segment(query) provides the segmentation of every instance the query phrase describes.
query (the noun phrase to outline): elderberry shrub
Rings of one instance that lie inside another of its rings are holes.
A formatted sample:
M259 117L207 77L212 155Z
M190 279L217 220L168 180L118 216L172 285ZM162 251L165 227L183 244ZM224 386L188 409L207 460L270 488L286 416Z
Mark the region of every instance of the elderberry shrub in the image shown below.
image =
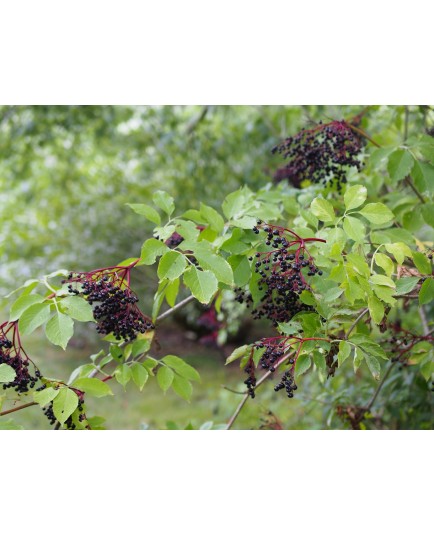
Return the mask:
M97 323L97 332L103 335L113 334L117 340L122 340L130 341L135 339L138 333L142 333L155 328L150 318L144 315L136 305L139 300L135 293L129 287L129 267L115 267L112 268L82 273L70 273L68 277L68 293L75 295L82 294L87 301L93 306L93 316Z
M310 286L306 280L305 276L322 275L322 271L315 266L314 260L307 250L305 242L319 241L323 240L313 238L303 239L291 230L269 224L265 224L258 220L258 224L253 229L256 235L262 231L266 233L265 245L274 248L270 251L257 252L254 257L249 258L255 265L255 273L259 273L258 290L264 292L257 307L252 309L252 314L255 319L268 318L276 328L279 323L288 322L296 313L313 311L312 307L303 303L298 296L305 290L309 290ZM235 288L235 299L240 303L245 303L248 307L254 302L251 293L242 288Z
M274 176L275 183L286 180L296 188L301 188L301 183L306 180L324 185L335 183L339 192L343 184L347 182L346 172L348 168L353 167L360 171L362 164L359 158L363 145L363 140L353 129L350 124L343 121L333 121L326 124L320 124L311 130L303 130L296 135L288 138L279 145L273 148L272 153L278 153L289 161L285 166L277 170Z
M40 377L40 372L33 364L24 350L21 345L18 330L18 324L15 322L12 323L6 322L0 326L0 364L6 364L14 369L16 376L13 381L3 384L3 389L13 388L17 393L26 393L34 387ZM29 371L29 367L31 362L34 368L33 376Z

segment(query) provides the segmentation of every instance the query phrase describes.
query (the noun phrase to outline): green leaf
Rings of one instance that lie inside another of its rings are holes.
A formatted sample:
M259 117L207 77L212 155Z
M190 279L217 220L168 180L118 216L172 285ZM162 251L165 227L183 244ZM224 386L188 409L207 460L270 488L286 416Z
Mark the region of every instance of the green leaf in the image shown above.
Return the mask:
M338 366L341 367L342 365L349 356L351 352L352 347L351 346L348 342L344 341L340 341L339 346L339 351L337 355L338 362Z
M184 378L177 375L175 375L173 379L172 386L173 389L176 393L187 401L190 401L193 389L190 382Z
M424 305L430 302L434 299L434 280L431 278L427 278L424 282L421 287L419 294L419 303L420 305Z
M394 264L392 260L387 255L377 252L374 257L375 263L383 269L389 278L392 274L394 270Z
M412 171L412 178L414 178L415 185L417 189L421 192L427 191L433 193L434 191L434 166L428 163L424 162L415 161L414 167Z
M175 370L177 374L187 379L194 381L200 381L200 376L198 372L193 367L188 364L182 359L176 356L172 355L167 355L160 361L162 361L171 368Z
M416 286L419 280L419 278L415 277L404 277L396 281L396 294L399 295L404 295L410 293Z
M22 295L28 295L33 290L40 284L40 280L38 279L31 279L29 280L28 280L22 285L12 291L5 296L3 296L7 299L15 293L23 289Z
M431 275L432 271L431 263L430 261L423 253L419 252L413 252L413 260L415 265L420 273L424 275Z
M173 213L174 209L174 201L172 197L168 193L164 191L158 190L152 195L153 202L169 216Z
M209 303L218 289L218 282L214 274L209 271L200 271L192 265L184 274L184 282L191 291L194 297L200 302L205 304Z
M414 164L414 160L412 156L408 151L401 149L397 149L389 156L388 165L388 170L390 175L393 180L397 182L403 180L410 173L412 168Z
M172 369L167 366L163 366L158 369L157 376L157 381L161 389L165 392L167 391L172 384L172 383L174 379L175 375Z
M395 289L397 287L396 286L392 279L386 276L378 274L375 274L370 277L369 281L374 284L378 285L385 286Z
M195 256L200 265L203 269L212 271L218 280L228 285L232 286L234 283L234 279L232 269L230 265L224 258L213 253L208 252L204 254L198 250L194 250Z
M380 364L376 358L376 357L372 356L368 354L365 354L365 360L371 373L374 378L377 382L380 378L380 374L381 370Z
M72 383L72 386L81 391L85 392L89 396L93 396L98 398L107 396L108 395L113 395L112 391L108 384L99 379L95 378L79 378Z
M387 243L384 245L386 250L394 256L399 265L404 262L405 257L412 258L413 254L412 250L408 246L402 242L398 242L394 243Z
M221 233L224 228L224 220L222 216L213 208L202 203L200 205L200 213L203 217L217 233Z
M160 256L169 251L169 248L161 241L154 238L150 238L144 242L141 251L141 261L139 261L138 265L151 265L155 262L157 257Z
M227 358L225 363L226 365L235 361L245 356L250 348L250 345L243 345L243 346L236 348Z
M395 294L395 290L387 286L375 285L376 284L372 285L372 290L374 291L378 298L379 298L383 301L391 305L395 305L396 303L396 299L392 296Z
M12 304L10 312L10 316L9 320L12 321L19 319L23 312L31 306L37 303L43 302L45 298L43 296L36 294L31 294L29 295L22 295Z
M53 405L53 411L55 416L58 421L62 424L70 417L77 407L79 402L78 397L75 392L68 388L64 387L59 390L59 393L54 400Z
M142 215L150 221L157 225L161 225L161 220L160 216L156 210L152 207L148 205L144 204L131 204L127 203L128 206L135 212L140 215Z
M118 383L124 387L124 389L131 379L132 375L131 371L130 366L125 363L118 365L114 373L116 379Z
M64 314L59 312L52 317L48 322L45 329L45 333L49 341L56 345L60 346L65 350L68 342L73 334L73 329L74 323L72 319L68 316Z
M361 255L354 253L349 253L346 258L348 263L353 267L356 272L366 278L370 277L370 269L364 257Z
M43 324L49 319L50 315L50 303L39 303L31 306L24 311L21 316L19 322L19 326L21 334L26 335L30 334L37 328Z
M3 363L4 364L0 364L0 382L4 383L8 383L13 381L14 380L16 376L16 372L12 367L8 365Z
M357 242L361 242L364 240L366 232L364 224L356 218L351 216L346 216L343 223L343 228L348 237L353 240Z
M295 376L298 377L306 372L310 367L312 362L311 359L310 355L306 354L301 354L297 359L295 366Z
M134 382L136 384L140 391L142 391L145 384L149 378L149 374L147 369L140 363L133 363L131 367L131 375Z
M62 306L66 307L68 316L76 320L84 322L94 321L93 310L91 305L83 298L79 296L69 296L62 299L61 304Z
M240 217L245 211L245 206L247 199L246 192L242 189L240 189L227 195L222 205L222 209L224 214L228 220L234 218Z
M421 210L423 218L427 224L434 228L434 203L428 203L421 206Z
M158 361L155 359L151 357L147 356L145 360L143 361L143 365L148 371L151 376L154 376L154 372L153 371L158 364Z
M134 358L141 354L145 353L150 349L151 343L150 339L146 338L138 338L133 342L132 349L132 355Z
M246 257L242 255L233 255L228 258L228 261L232 269L233 273L234 280L234 284L240 287L242 287L248 283L250 279L251 273L250 264Z
M168 283L165 290L165 297L167 302L170 307L172 307L175 305L179 290L180 283L180 279L178 278Z
M58 396L61 391L59 389L55 389L51 387L49 387L41 391L37 391L33 393L33 400L37 403L42 407L46 406L48 404Z
M361 364L365 356L363 352L360 348L356 347L355 347L353 364L354 370L356 373Z
M335 302L342 294L343 293L343 289L336 287L334 287L325 292L323 296L323 300L327 303Z
M314 215L321 221L326 222L333 222L335 219L335 215L333 207L330 202L322 198L315 198L311 204L311 210Z
M367 190L365 186L359 185L348 187L344 195L344 201L346 210L350 210L358 207L363 204L366 200L367 196Z
M169 251L164 254L159 263L157 272L160 279L166 278L170 280L173 280L180 277L183 273L187 265L187 262L184 255L176 251Z
M381 203L370 203L365 206L359 213L363 215L366 219L372 223L377 224L383 224L388 222L392 220L394 216L393 212L385 205Z
M384 311L385 313L384 307L381 301L373 295L372 296L368 298L368 306L371 318L376 324L379 324L382 320L384 316Z

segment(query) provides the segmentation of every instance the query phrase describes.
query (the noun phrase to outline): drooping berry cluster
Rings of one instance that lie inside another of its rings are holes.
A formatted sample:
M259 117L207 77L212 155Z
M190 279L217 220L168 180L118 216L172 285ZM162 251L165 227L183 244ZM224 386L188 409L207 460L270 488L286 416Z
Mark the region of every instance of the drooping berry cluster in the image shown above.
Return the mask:
M102 335L113 334L117 340L132 340L136 338L138 333L142 333L155 328L150 318L144 315L136 305L139 299L129 286L130 280L130 270L135 263L127 267L121 267L117 266L83 273L70 273L67 279L64 283L68 282L68 292L75 295L80 294L93 306L93 315L97 323L97 331Z
M297 385L295 384L293 376L292 376L290 371L285 371L282 377L280 382L276 385L275 384L274 390L277 392L285 388L288 398L293 398L294 396L294 391L297 390Z
M246 385L249 396L253 399L255 397L256 378L255 373L255 365L252 357L251 356L244 370L244 372L248 374L248 376L244 383Z
M288 138L281 144L273 148L272 152L282 154L289 162L283 167L277 170L274 177L275 182L286 180L296 188L300 188L303 181L308 180L314 183L321 183L325 185L329 183L335 183L339 191L347 181L346 173L348 167L355 167L358 171L363 166L359 158L363 144L363 138L357 134L350 124L344 121L333 121L326 124L320 124L311 130L303 130L296 135Z
M40 373L29 358L21 344L17 322L5 322L0 327L0 364L4 364L8 365L14 369L16 376L14 380L8 383L3 383L3 389L13 388L18 393L25 393L34 387L40 377ZM34 369L33 375L28 371L31 363Z
M264 338L251 345L249 358L245 371L249 375L247 380L244 382L248 388L248 393L253 399L256 384L255 369L255 353L259 351L262 352L259 359L258 365L269 373L273 373L282 365L290 367L284 371L280 381L276 384L274 390L277 392L285 388L288 398L293 398L294 393L297 389L295 382L295 367L305 342L325 339L317 337L304 337L292 335L289 336L281 335L276 337Z
M297 312L312 311L311 307L300 301L299 295L305 290L309 290L310 286L306 280L306 276L322 275L322 271L316 267L313 257L309 253L306 247L306 243L315 241L324 242L324 240L315 238L302 238L292 231L281 227L263 223L258 219L258 224L252 229L257 235L262 231L266 233L265 245L274 249L257 253L248 260L255 261L255 273L259 273L258 290L264 292L257 307L252 309L252 314L255 319L267 318L276 326L281 322L288 322ZM246 303L248 307L254 302L251 293L241 288L236 288L236 300L240 303Z

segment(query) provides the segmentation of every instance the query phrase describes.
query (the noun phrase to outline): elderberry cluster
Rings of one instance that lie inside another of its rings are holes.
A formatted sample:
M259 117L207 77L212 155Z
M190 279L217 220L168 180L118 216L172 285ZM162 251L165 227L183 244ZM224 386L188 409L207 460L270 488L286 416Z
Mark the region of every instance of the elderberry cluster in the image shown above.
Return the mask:
M173 248L176 247L184 241L184 239L179 233L175 232L164 242L169 248Z
M256 377L255 374L255 367L253 359L250 358L244 370L248 375L248 377L244 382L247 388L248 393L251 398L255 398Z
M139 300L135 294L119 275L119 272L109 272L100 271L95 272L76 274L70 273L68 277L69 283L68 292L75 295L82 294L93 307L93 315L97 323L97 331L102 335L113 334L117 340L133 340L137 337L137 333L143 333L154 328L152 321L142 313L136 304Z
M322 271L315 266L314 260L306 250L305 243L316 239L302 239L290 230L275 226L264 224L258 219L258 224L253 229L256 235L262 231L266 233L265 245L274 248L270 251L258 252L248 260L255 261L255 273L259 273L258 290L264 292L257 307L252 310L252 314L255 319L268 318L276 327L279 323L288 321L296 314L303 311L313 311L312 307L301 302L299 296L303 291L311 289L304 276L322 275ZM235 299L240 303L246 303L248 307L254 302L251 293L241 288L235 288Z
M273 372L276 370L275 366L279 360L283 357L289 346L285 344L286 338L282 337L280 342L275 342L277 338L265 339L254 345L254 349L265 349L260 359L259 363L262 368ZM290 358L289 361L290 364L294 364L294 359Z
M294 391L298 388L294 381L294 379L290 371L285 371L285 372L282 377L280 382L273 388L277 392L285 388L288 398L293 398L294 396Z
M40 373L36 368L33 376L29 371L30 361L28 357L17 340L17 327L16 323L9 324L5 323L0 328L0 364L5 364L13 368L16 375L13 381L3 384L3 389L13 388L18 393L26 393L33 388L40 377ZM12 340L8 339L7 332L12 329L13 331Z
M362 164L358 157L361 152L363 144L362 138L356 134L349 124L344 121L334 121L327 124L320 124L311 130L303 130L296 135L288 138L281 144L273 148L273 154L277 152L289 161L285 166L277 170L274 177L275 182L286 180L297 188L301 188L301 183L306 180L325 185L329 183L335 183L339 192L343 184L347 182L346 171L350 166L361 170Z

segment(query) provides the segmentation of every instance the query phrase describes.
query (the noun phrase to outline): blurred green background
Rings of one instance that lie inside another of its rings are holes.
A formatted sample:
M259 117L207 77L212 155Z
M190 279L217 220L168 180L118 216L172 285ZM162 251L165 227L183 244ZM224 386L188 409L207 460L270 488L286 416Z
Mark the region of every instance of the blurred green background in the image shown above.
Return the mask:
M10 301L2 298L26 280L58 269L83 270L115 264L128 257L138 257L142 242L151 235L151 225L131 211L126 203L148 202L155 189L164 189L175 197L178 214L188 208L198 208L200 201L218 208L227 194L245 184L253 189L265 186L281 162L271 154L271 148L284 138L317 121L348 118L362 111L361 106L0 106L0 302L3 320L7 318ZM193 326L182 319L168 321L159 333L160 355L176 353L198 368L204 381L195 387L191 405L170 393L163 395L153 382L149 382L141 394L131 389L125 394L118 385L119 396L88 402L97 414L107 416L107 428L157 428L216 425L226 422L238 402L240 396L221 387L242 388L243 376L237 367L224 367L224 359L235 346L252 340L258 327L242 326L236 340L220 349L201 344ZM274 422L289 428L347 427L333 414L332 399L350 400L372 393L372 380L353 377L349 387L344 375L329 382L325 388L308 375L303 380L303 393L291 402L275 394L271 387L263 389L255 400L247 404L237 424L238 428L274 427ZM49 346L41 334L26 338L25 346L47 375L64 378L101 345L91 327L78 329L67 353ZM394 129L399 130L403 107L381 107L376 110L370 133L380 135L386 125L392 138ZM141 297L142 309L147 313L146 299L155 293L157 280L152 268L141 268L132 284ZM16 422L28 428L48 428L48 424L38 408L33 407L13 415Z

